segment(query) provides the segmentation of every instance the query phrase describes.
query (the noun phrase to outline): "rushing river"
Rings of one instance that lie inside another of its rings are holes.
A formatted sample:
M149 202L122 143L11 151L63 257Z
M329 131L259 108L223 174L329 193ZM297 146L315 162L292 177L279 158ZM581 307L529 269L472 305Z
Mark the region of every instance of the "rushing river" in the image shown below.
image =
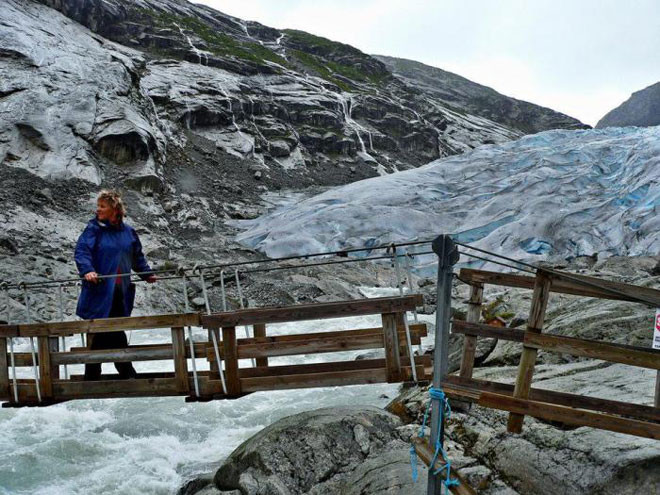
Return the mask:
M294 390L251 394L240 399L202 403L185 403L183 398L141 398L74 401L43 408L0 409L0 494L145 494L172 494L192 475L211 471L241 443L266 426L285 416L322 407L363 404L385 406L397 393L398 385L379 384L371 385ZM268 327L268 334L299 333L380 326L380 316L369 316L274 325ZM294 364L354 358L365 351L351 351L311 357L271 358L270 364ZM132 332L131 344L169 342L169 329ZM135 363L137 371L173 370L170 361ZM394 295L389 290L369 290L369 296ZM29 341L22 339L17 350L29 351ZM103 373L114 373L113 364L105 364ZM69 372L80 373L83 367L69 366ZM203 339L204 332L197 328L196 338ZM199 368L204 369L203 359L198 359ZM237 328L240 338L244 330ZM23 376L31 376L25 368ZM240 366L250 366L248 360Z

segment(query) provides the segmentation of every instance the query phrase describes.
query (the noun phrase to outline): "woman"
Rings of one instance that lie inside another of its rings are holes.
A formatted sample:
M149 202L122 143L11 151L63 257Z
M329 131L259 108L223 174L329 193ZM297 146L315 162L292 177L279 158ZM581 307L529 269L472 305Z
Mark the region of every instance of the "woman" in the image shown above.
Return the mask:
M151 268L143 255L141 243L134 229L123 222L126 210L118 192L104 190L98 195L96 217L89 221L84 231L79 238L75 250L75 260L80 276L84 279L76 313L80 318L87 319L131 316L135 293L135 286L130 280L130 275L120 276L134 271L139 272L150 272ZM91 333L90 349L113 349L126 348L128 344L126 334L122 332ZM121 379L135 378L137 373L130 362L123 362L114 364ZM85 380L99 380L101 375L101 362L85 365ZM144 280L151 283L157 281L156 275L139 275ZM117 277L98 278L101 275L113 275Z

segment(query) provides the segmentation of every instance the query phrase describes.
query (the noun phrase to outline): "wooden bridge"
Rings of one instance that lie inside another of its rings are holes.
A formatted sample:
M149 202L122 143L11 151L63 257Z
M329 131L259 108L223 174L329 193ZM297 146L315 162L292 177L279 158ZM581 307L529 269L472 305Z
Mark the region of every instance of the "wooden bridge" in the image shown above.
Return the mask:
M425 324L409 324L404 314L423 303L420 294L399 297L377 298L277 308L248 309L205 315L195 313L12 325L0 325L0 399L5 407L40 406L76 399L169 396L185 396L188 401L234 398L258 391L404 381L429 379L426 373L431 364L430 356L417 356L411 365L412 348L427 333ZM92 337L95 333L132 330L137 331L157 328L171 328L171 343L157 343L112 350L91 350L83 348L59 349L59 337L85 333ZM111 362L162 361L167 360L174 372L140 373L136 379L120 380L117 375L103 375L99 381L84 381L82 374L63 378L61 371L64 365ZM364 315L381 315L382 327L286 335L266 336L268 324ZM272 357L327 353L367 349L384 349L385 358L279 366L270 365L268 359ZM8 353L8 339L12 337L36 338L38 346L33 356L32 352ZM208 341L191 341L190 327L202 327L208 330ZM33 368L35 378L14 378L12 371L17 367ZM209 362L210 371L191 370L192 356ZM237 338L236 328L240 326L252 326L253 338ZM254 366L244 366L239 360L254 359ZM218 361L224 361L221 373ZM187 327L189 338L184 337Z
M432 361L429 355L414 356L412 349L426 333L426 325L409 323L405 315L423 302L420 294L275 308L246 309L204 315L192 313L65 322L0 325L0 399L5 407L38 406L76 399L169 396L183 396L190 401L235 398L258 391L360 384L430 380ZM466 269L462 269L459 278L471 286L467 321L453 321L452 332L464 336L460 372L447 376L442 385L449 397L510 412L508 431L520 432L524 415L575 426L587 426L660 440L660 379L656 383L656 401L653 406L532 388L532 380L538 349L656 370L660 370L660 350L541 333L550 292L660 305L660 291L573 274L539 269L535 277ZM534 290L526 329L501 328L479 322L485 284ZM515 385L474 379L473 374L476 340L485 337L518 342L523 348ZM84 348L59 349L58 337L128 330L138 331L156 328L170 328L171 342L136 345L114 350L91 350ZM99 381L84 381L82 375L62 376L62 366L67 365L124 361L165 361L173 371L140 373L136 379L120 380L117 375L104 375ZM267 336L267 326L273 324L364 315L380 315L382 327ZM385 358L290 365L271 365L268 358L384 348ZM7 346L9 337L33 337L38 344L35 352L10 353ZM15 366L33 368L35 378L15 378L9 374ZM190 326L207 329L206 341L191 341ZM251 325L254 337L237 339L236 327ZM209 371L198 371L191 365L201 359L209 363Z
M644 303L660 307L660 290L609 281L597 278L551 270L538 270L535 277L467 269L461 269L459 279L472 287L466 321L453 321L452 333L464 335L462 360L459 375L448 375L442 387L450 397L509 412L508 431L521 433L524 415L573 426L587 426L660 440L660 372L656 376L654 405L638 404L535 388L531 387L538 350L606 361L660 371L660 350L542 333L546 307L551 292L573 295ZM526 329L501 328L479 322L485 284L534 290ZM523 346L515 385L474 379L473 372L477 339L486 337L516 342ZM653 310L649 310L649 335L652 335Z

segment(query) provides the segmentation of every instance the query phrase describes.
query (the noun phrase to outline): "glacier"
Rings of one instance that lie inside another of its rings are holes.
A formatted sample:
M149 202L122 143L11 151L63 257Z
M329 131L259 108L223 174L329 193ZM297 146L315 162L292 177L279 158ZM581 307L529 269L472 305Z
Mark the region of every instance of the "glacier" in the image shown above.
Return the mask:
M629 127L571 131L563 130L546 131L503 144L482 146L471 152L434 161L420 168L364 180L330 190L239 225L245 229L237 237L240 242L273 257L329 251L403 241L429 239L444 233L453 234L457 240L504 255L527 260L555 260L587 255L601 256L657 254L660 246L660 127L640 128Z

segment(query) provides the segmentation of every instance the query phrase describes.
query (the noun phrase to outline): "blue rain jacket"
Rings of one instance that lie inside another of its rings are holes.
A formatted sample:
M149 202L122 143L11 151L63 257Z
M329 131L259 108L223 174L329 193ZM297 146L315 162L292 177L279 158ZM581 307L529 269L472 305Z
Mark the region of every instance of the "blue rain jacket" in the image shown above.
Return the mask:
M87 273L94 271L101 275L107 275L123 273L152 271L142 252L142 246L137 234L132 227L122 222L116 226L94 219L90 220L77 242L75 253L75 261L81 278ZM83 319L107 318L111 310L115 288L118 283L123 295L124 309L124 316L130 316L133 308L135 293L135 286L130 282L129 277L122 277L118 280L114 277L102 279L96 284L83 281L80 297L78 302L76 314ZM149 276L142 276L143 280Z

